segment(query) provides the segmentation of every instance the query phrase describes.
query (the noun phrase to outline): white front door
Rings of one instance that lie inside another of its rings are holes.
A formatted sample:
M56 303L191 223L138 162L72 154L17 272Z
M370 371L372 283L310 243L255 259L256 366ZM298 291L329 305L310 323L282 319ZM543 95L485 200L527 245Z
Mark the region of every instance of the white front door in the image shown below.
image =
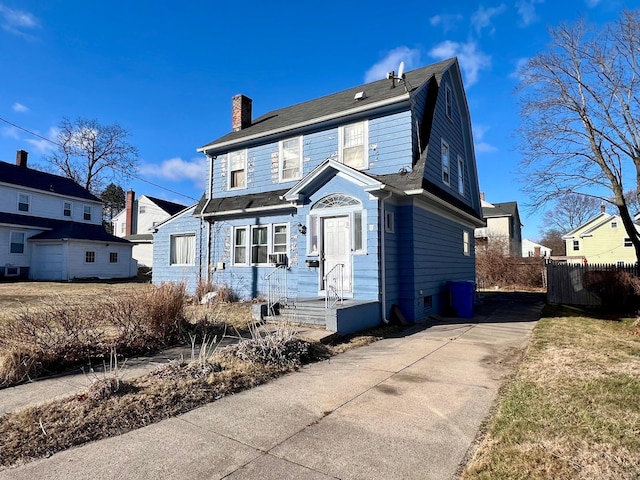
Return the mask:
M325 286L322 278L338 264L343 264L343 288L344 292L352 292L351 268L351 247L350 243L351 239L350 231L349 216L337 216L335 217L326 217L322 218L322 236L323 240L321 289L324 290Z

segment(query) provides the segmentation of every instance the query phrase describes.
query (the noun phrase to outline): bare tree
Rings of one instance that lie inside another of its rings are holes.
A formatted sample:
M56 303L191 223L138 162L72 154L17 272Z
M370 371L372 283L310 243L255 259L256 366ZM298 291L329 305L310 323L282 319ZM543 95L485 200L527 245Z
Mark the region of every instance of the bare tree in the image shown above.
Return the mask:
M551 249L554 256L562 256L566 254L566 248L565 241L562 239L563 231L556 228L552 228L545 231L540 239L539 243Z
M572 192L614 203L618 209L627 233L635 248L637 258L640 259L640 237L635 227L623 192L640 188L640 11L623 11L617 21L597 29L582 21L569 25L562 25L549 31L552 42L547 50L530 59L522 71L522 123L520 131L522 136L524 157L521 166L525 181L525 189L531 196L533 206L539 207L549 201Z
M556 199L554 208L545 212L544 217L545 231L548 229L556 229L565 233L581 225L591 218L598 212L601 201L594 197L570 193Z
M109 125L102 125L97 120L80 118L73 122L65 118L60 124L57 139L59 150L48 157L62 174L72 179L98 196L106 181L123 178L136 171L137 159L137 148L126 141L130 133L117 124Z

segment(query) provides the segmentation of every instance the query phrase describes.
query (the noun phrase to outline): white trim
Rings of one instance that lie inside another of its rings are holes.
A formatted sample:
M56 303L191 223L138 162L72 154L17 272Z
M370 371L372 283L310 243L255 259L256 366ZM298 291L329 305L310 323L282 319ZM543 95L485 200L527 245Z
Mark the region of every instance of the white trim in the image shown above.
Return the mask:
M457 155L458 171L458 193L462 196L464 196L465 192L465 188L464 161L461 155Z
M433 194L423 189L416 189L418 190L406 191L407 195L416 195L420 201L416 202L416 206L454 221L458 222L465 221L467 227L476 228L486 227L484 221L465 212Z
M73 218L73 202L68 200L63 200L62 205L62 214L63 218L65 217L69 218ZM65 215L65 210L66 212L65 206L68 202L69 206L69 215Z
M231 151L226 154L227 166L227 190L231 191L238 190L243 190L247 188L248 182L248 149L244 149ZM235 171L241 171L241 169L232 170L231 163L231 154L240 154L243 156L244 166L242 170L244 173L244 185L231 187L232 173Z
M168 263L170 267L195 266L197 257L197 233L194 231L188 231L184 232L179 232L169 235L169 259ZM177 237L194 237L194 246L193 263L172 263L171 260L172 247L173 239Z
M369 168L368 147L368 136L369 124L368 120L357 122L342 125L338 129L338 134L339 140L338 145L338 162L356 170L366 170ZM363 142L361 147L363 152L363 165L358 167L349 165L344 162L344 128L356 126L358 125L362 125L362 130Z
M447 141L441 138L441 149L440 153L441 161L441 180L445 185L450 186L451 180L451 152L450 147ZM445 170L445 164L444 159L445 157L443 153L445 148L447 152L446 173ZM445 172L447 177L445 180Z
M9 255L24 255L26 252L26 241L27 239L26 232L22 231L12 230L10 230L9 235ZM23 236L22 241L22 252L13 252L11 251L12 239L13 234L20 234Z
M278 143L279 152L278 163L278 168L279 182L282 183L294 181L298 180L302 178L303 168L303 139L302 135L297 137L293 137L281 140ZM284 148L283 144L286 142L295 141L296 139L298 142L298 175L294 177L288 178L283 178L284 156Z
M91 206L92 205L89 205L83 204L83 208L82 213L83 211L82 220L85 221L89 222L93 221L93 210ZM87 207L89 210L89 217L87 220L86 215L86 211Z
M32 213L32 209L31 194L25 192L17 191L16 203L16 207L18 214ZM21 204L26 204L27 206L27 210L21 210L20 207ZM25 196L26 198L26 202L21 202L21 196Z
M409 93L405 93L398 96L362 106L345 111L307 120L275 129L246 136L239 139L218 143L210 144L197 149L198 152L206 152L212 150L219 150L225 147L260 138L264 138L300 128L323 123L332 120L350 116L363 112L377 109L378 108L404 102L409 101L411 97Z

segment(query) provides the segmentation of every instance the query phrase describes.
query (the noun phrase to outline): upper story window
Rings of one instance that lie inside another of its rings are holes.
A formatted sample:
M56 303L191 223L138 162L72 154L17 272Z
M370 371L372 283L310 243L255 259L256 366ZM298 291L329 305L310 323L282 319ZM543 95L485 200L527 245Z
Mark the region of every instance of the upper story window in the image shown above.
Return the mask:
M247 150L242 150L240 151L231 152L228 154L229 162L229 174L228 187L229 189L242 188L246 188Z
M445 88L445 102L446 114L447 118L452 119L452 91L449 85L447 84Z
M445 184L450 185L450 154L449 147L448 143L442 140L441 145L441 152L442 174L442 180Z
M610 225L611 225L611 228L615 228L614 229L618 227L618 225L617 221L612 221Z
M30 210L30 195L28 194L22 193L18 193L18 211L23 212L29 212Z
M139 214L144 214L146 211L146 209L144 205L140 205L139 208Z
M461 157L459 155L458 158L458 191L460 195L464 195L464 163Z
M340 127L340 137L339 160L346 165L358 169L364 169L368 168L367 148L366 149L367 139L367 122L361 122Z
M301 177L302 167L302 137L291 139L280 141L280 154L279 169L280 181L286 181L298 179Z
M84 205L83 208L83 219L86 221L91 221L92 215L92 211L91 206L87 205Z
M63 216L67 217L71 217L72 215L72 203L67 201L64 201L63 204Z
M627 238L629 237L625 238L624 239L624 244L623 242L624 247L633 247L633 244L631 238Z
M580 241L578 240L573 240L573 242L572 247L573 251L579 251L580 249Z

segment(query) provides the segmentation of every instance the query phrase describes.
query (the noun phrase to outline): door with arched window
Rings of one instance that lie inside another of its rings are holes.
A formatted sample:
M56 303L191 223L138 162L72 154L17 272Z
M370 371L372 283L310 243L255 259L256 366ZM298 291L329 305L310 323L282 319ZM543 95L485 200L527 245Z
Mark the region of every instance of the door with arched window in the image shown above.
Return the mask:
M325 289L323 277L339 264L343 265L343 288L345 293L351 293L353 289L353 255L364 253L363 234L364 217L362 203L354 197L344 194L332 194L321 199L312 206L309 222L311 229L308 239L308 250L310 255L318 255L320 261L319 278L319 292L322 293Z

